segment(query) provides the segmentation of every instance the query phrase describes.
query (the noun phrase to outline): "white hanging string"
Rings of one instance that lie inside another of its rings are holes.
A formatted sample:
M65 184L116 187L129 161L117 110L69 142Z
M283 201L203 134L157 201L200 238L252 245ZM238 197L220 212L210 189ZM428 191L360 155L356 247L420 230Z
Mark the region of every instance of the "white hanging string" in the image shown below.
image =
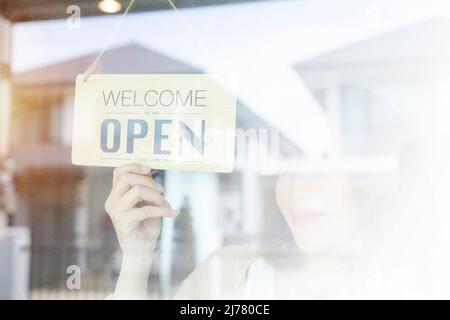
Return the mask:
M83 80L87 81L91 73L97 68L98 64L109 45L119 29L126 16L132 7L135 0L131 0L128 5L125 11L118 22L115 26L109 37L105 43L102 49L97 56L93 62L89 65L84 74ZM189 34L189 35L200 49L205 57L209 56L208 52L203 44L203 42L198 38L190 25L184 18L177 8L172 0L168 0L168 2L175 12L178 19L182 22Z
M173 1L174 0L168 0L168 2L175 12L176 15L178 19L184 26L187 31L190 38L194 40L195 44L201 49L202 53L205 58L210 58L210 55L203 42L196 34L189 23L186 20L178 9L175 5Z
M104 45L102 49L97 56L93 62L89 65L84 74L83 81L87 81L90 75L97 67L99 62L110 43L114 37L129 11L133 5L135 0L131 0L128 5L125 11L118 22L115 26L112 32L107 40Z

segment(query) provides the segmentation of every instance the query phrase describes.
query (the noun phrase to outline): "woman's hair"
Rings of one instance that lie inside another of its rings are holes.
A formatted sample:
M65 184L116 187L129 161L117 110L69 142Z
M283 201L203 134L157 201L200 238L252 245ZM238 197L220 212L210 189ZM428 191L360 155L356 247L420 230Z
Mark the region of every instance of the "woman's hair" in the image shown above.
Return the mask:
M279 234L267 239L260 242L260 248L259 248L261 255L274 264L280 265L280 264L284 265L292 263L297 263L302 259L302 254L298 247L296 243L293 235L286 222L285 223L285 228L279 230Z
M258 244L259 254L274 264L280 264L297 263L301 258L301 252L297 246L294 236L276 202L275 190L272 191L265 194L273 194L265 199L267 206L263 212L264 216L262 220L261 229L258 236Z

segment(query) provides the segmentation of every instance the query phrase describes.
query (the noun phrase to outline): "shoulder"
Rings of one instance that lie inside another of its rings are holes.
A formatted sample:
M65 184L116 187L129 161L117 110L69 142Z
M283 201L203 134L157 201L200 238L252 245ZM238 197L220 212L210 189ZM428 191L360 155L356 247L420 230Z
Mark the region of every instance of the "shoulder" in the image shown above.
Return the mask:
M257 245L241 245L239 246L229 246L218 250L197 267L183 283L176 295L174 299L237 299L246 274L247 270L252 261L258 256Z

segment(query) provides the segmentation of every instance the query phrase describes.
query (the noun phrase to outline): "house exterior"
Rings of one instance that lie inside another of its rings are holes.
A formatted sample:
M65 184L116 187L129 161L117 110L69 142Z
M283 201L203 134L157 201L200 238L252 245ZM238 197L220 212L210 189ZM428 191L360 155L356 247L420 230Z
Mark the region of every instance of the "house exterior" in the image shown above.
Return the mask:
M433 19L380 34L300 63L294 66L326 110L332 122L334 141L334 149L331 156L395 156L412 139L426 134L434 123L442 109L446 107L442 103L448 95L444 88L448 82L450 51L450 45L444 40L450 36L450 21L443 19Z

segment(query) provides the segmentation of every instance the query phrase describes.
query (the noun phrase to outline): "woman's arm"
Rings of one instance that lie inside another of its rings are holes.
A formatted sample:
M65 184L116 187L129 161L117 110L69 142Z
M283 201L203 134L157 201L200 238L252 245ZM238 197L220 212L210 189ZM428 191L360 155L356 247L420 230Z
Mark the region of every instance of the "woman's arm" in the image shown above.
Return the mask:
M147 289L148 277L152 263L153 251L146 256L123 253L121 269L115 289L114 295L114 299L145 299L147 294Z
M177 215L178 211L172 210L169 204L163 197L164 188L155 182L150 175L150 168L139 164L128 164L115 169L113 176L113 186L105 204L105 208L112 220L122 251L122 266L113 297L115 299L145 299L147 294L147 283L156 243L160 233L161 223L161 217L172 217Z

